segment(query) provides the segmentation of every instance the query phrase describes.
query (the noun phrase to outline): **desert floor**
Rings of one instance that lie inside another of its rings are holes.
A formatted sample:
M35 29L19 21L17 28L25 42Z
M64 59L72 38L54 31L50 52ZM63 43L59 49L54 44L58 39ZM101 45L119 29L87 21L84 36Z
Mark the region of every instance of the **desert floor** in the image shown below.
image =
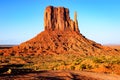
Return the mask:
M28 80L120 80L120 76L112 74L95 73L91 72L81 71L70 71L72 70L66 71L64 70L60 71L56 71L48 70L50 71L45 71L33 72L29 73L17 74L12 74L8 75L10 74L4 75L0 75L0 80L23 80L21 79Z
M0 80L35 80L120 80L120 67L119 62L120 64L119 56L111 57L113 56L102 56L96 57L92 56L88 57L80 56L80 57L76 55L69 55L66 54L62 55L54 55L54 57L51 55L44 56L30 57L2 57L1 55L0 60L0 64L17 64L15 63L24 64L19 66L21 66L19 70L18 66L17 68L13 67L13 73L9 72L9 70L6 72L0 75ZM116 48L120 48L120 46L111 46L109 47ZM27 71L24 69L29 69L27 68L31 69ZM0 73L2 73L1 72L3 69L0 69ZM13 66L17 66L19 65L15 65ZM45 66L40 66L43 65ZM93 66L96 65L98 66ZM46 70L49 69L51 70ZM15 69L15 74L14 72ZM34 71L29 71L32 70ZM61 58L62 56L62 60ZM2 66L0 67L2 68ZM23 68L24 70L22 70ZM19 71L20 69L20 73ZM43 70L40 70L41 69ZM65 70L62 70L63 69ZM78 69L80 70L77 70Z

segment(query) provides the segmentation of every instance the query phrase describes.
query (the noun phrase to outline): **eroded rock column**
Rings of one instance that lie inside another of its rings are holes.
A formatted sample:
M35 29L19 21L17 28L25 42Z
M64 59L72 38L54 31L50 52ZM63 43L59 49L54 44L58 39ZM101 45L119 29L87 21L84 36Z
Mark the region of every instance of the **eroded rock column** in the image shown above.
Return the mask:
M56 30L62 31L66 31L66 30L79 32L77 18L77 13L75 13L74 18L74 22L71 18L70 20L69 14L69 10L66 8L62 7L58 7L48 6L45 11L44 16L44 24L45 30L55 31Z

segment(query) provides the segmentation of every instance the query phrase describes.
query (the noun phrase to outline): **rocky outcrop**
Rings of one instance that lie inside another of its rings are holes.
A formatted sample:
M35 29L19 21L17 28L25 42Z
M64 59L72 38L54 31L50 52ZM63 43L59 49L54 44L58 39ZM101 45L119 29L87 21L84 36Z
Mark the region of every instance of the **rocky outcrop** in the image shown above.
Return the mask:
M75 12L74 16L74 20L71 20L69 16L69 10L66 8L62 7L58 7L48 6L45 11L44 18L44 22L45 30L37 35L37 36L23 43L18 46L13 47L9 49L1 50L0 51L0 55L9 56L9 55L14 56L22 56L33 55L50 54L55 54L68 53L72 53L86 55L99 55L103 54L108 55L113 54L119 54L120 52L120 50L114 49L113 49L106 47L102 46L102 45L88 39L80 33L78 28L77 13Z
M44 16L44 24L45 30L49 30L53 31L57 30L62 31L66 31L66 30L79 32L77 18L77 14L75 11L74 22L71 18L70 20L69 11L67 8L62 7L58 7L48 6L45 11Z

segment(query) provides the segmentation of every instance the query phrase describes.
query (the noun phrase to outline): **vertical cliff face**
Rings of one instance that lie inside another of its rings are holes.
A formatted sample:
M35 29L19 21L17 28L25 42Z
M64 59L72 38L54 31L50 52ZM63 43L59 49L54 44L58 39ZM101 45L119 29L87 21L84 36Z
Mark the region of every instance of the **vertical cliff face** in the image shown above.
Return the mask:
M71 18L70 20L69 14L69 10L66 8L62 7L58 7L48 6L45 11L44 16L44 24L45 30L53 30L51 31L57 30L62 31L66 31L66 30L79 32L77 18L77 13L75 13L74 18L74 22Z

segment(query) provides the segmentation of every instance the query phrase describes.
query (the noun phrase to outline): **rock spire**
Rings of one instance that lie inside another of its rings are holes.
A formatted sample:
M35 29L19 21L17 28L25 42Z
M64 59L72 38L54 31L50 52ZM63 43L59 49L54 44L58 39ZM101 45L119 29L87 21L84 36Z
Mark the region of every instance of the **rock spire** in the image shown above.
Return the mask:
M62 7L58 7L48 6L45 11L44 16L44 26L45 30L51 30L52 31L57 30L62 31L66 31L66 30L79 32L77 18L77 14L75 11L74 18L74 22L71 18L70 20L69 11L67 8Z

